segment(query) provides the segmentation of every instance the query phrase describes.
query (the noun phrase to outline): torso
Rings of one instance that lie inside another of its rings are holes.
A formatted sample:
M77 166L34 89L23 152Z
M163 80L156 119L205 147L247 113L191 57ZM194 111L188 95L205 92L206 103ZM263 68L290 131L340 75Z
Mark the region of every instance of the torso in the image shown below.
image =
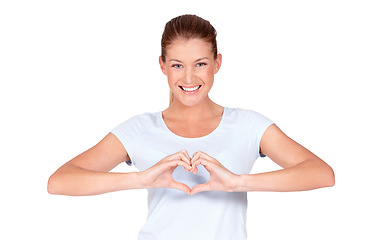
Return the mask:
M166 122L162 121L164 112L148 113L142 114L128 120L112 131L123 144L132 159L134 166L140 171L145 171L156 164L165 157L182 150L186 150L190 157L197 151L201 151L215 158L226 168L233 173L238 175L250 173L252 167L259 154L259 148L260 140L265 130L272 122L259 114L249 110L226 108L222 118L218 107L199 122L205 123L195 124L184 121L173 121L173 119L183 119L181 115L165 114ZM148 218L139 234L140 239L146 239L150 236L155 236L161 239L170 239L182 232L188 222L192 228L201 232L199 239L246 239L246 225L247 197L246 192L236 192L208 191L197 194L192 197L185 193L176 189L165 188L148 189L148 201L149 213ZM184 184L191 188L209 181L210 173L203 165L199 165L199 170L197 174L188 173L182 166L178 166L173 172L173 179ZM169 131L168 126L176 133L190 137L197 137L206 134L207 137L195 139L179 137ZM178 239L198 239L193 233L185 235ZM176 213L182 216L187 216L182 218L176 217ZM160 231L160 227L167 230Z

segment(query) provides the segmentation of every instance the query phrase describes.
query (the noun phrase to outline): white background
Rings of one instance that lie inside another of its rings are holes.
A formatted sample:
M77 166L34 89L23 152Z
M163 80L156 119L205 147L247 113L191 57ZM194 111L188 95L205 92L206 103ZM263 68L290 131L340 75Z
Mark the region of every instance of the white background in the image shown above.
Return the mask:
M1 114L0 123L1 197L0 214L1 224L0 239L135 239L147 216L147 190L132 190L88 197L51 196L46 191L48 177L61 165L98 142L113 128L130 117L142 113L167 109L169 92L166 78L159 69L160 41L164 24L172 18L185 13L193 13L209 20L218 31L218 49L223 55L223 64L210 95L219 105L252 109L272 119L286 133L330 164L336 172L336 185L332 188L290 193L248 193L248 234L250 239L374 239L373 227L374 205L374 126L375 34L374 1L317 0L312 1L81 1L23 1L9 1L0 2L0 94ZM253 172L270 171L278 168L268 159L258 159ZM115 171L127 172L137 170L122 163Z

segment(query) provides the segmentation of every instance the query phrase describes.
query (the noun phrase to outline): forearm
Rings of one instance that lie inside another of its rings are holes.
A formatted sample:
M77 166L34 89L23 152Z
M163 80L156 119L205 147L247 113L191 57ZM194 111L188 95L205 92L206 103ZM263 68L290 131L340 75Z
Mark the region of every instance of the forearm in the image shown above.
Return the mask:
M332 186L334 185L334 174L331 168L323 162L311 160L307 160L293 167L276 171L256 174L243 174L238 177L238 182L235 192L262 191L274 191L278 192L311 190L313 189Z
M54 194L76 196L81 196L94 195L123 190L143 188L140 182L138 172L126 173L97 172L84 169L71 164L66 164L55 172L49 179L48 184L48 191L50 194Z

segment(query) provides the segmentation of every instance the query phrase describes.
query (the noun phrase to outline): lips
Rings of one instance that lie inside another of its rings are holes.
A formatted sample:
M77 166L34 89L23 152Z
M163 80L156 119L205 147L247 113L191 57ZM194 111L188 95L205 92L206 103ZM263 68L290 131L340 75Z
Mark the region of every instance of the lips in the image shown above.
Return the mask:
M179 86L184 92L191 93L195 92L200 89L202 85L197 85L195 86Z

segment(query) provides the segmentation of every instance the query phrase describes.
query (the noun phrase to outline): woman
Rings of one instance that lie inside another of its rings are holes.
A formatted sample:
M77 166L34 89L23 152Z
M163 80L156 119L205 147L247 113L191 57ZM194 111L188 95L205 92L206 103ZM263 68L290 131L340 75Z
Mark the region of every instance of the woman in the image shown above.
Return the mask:
M122 190L147 188L148 192L149 215L145 224L139 233L139 239L202 239L206 240L213 239L246 239L247 191L299 191L334 186L334 174L332 169L322 160L287 136L269 119L253 111L241 109L223 107L213 102L208 95L214 80L214 75L220 70L222 55L217 53L216 32L209 22L194 15L184 15L173 19L166 24L162 38L162 51L159 61L162 72L167 76L171 94L170 106L163 111L138 115L126 121L114 129L95 146L60 167L49 179L48 190L50 194L79 195L91 195ZM254 162L261 155L266 155L284 169L258 174L249 174ZM124 173L110 173L109 171L124 161L135 164L140 172Z

